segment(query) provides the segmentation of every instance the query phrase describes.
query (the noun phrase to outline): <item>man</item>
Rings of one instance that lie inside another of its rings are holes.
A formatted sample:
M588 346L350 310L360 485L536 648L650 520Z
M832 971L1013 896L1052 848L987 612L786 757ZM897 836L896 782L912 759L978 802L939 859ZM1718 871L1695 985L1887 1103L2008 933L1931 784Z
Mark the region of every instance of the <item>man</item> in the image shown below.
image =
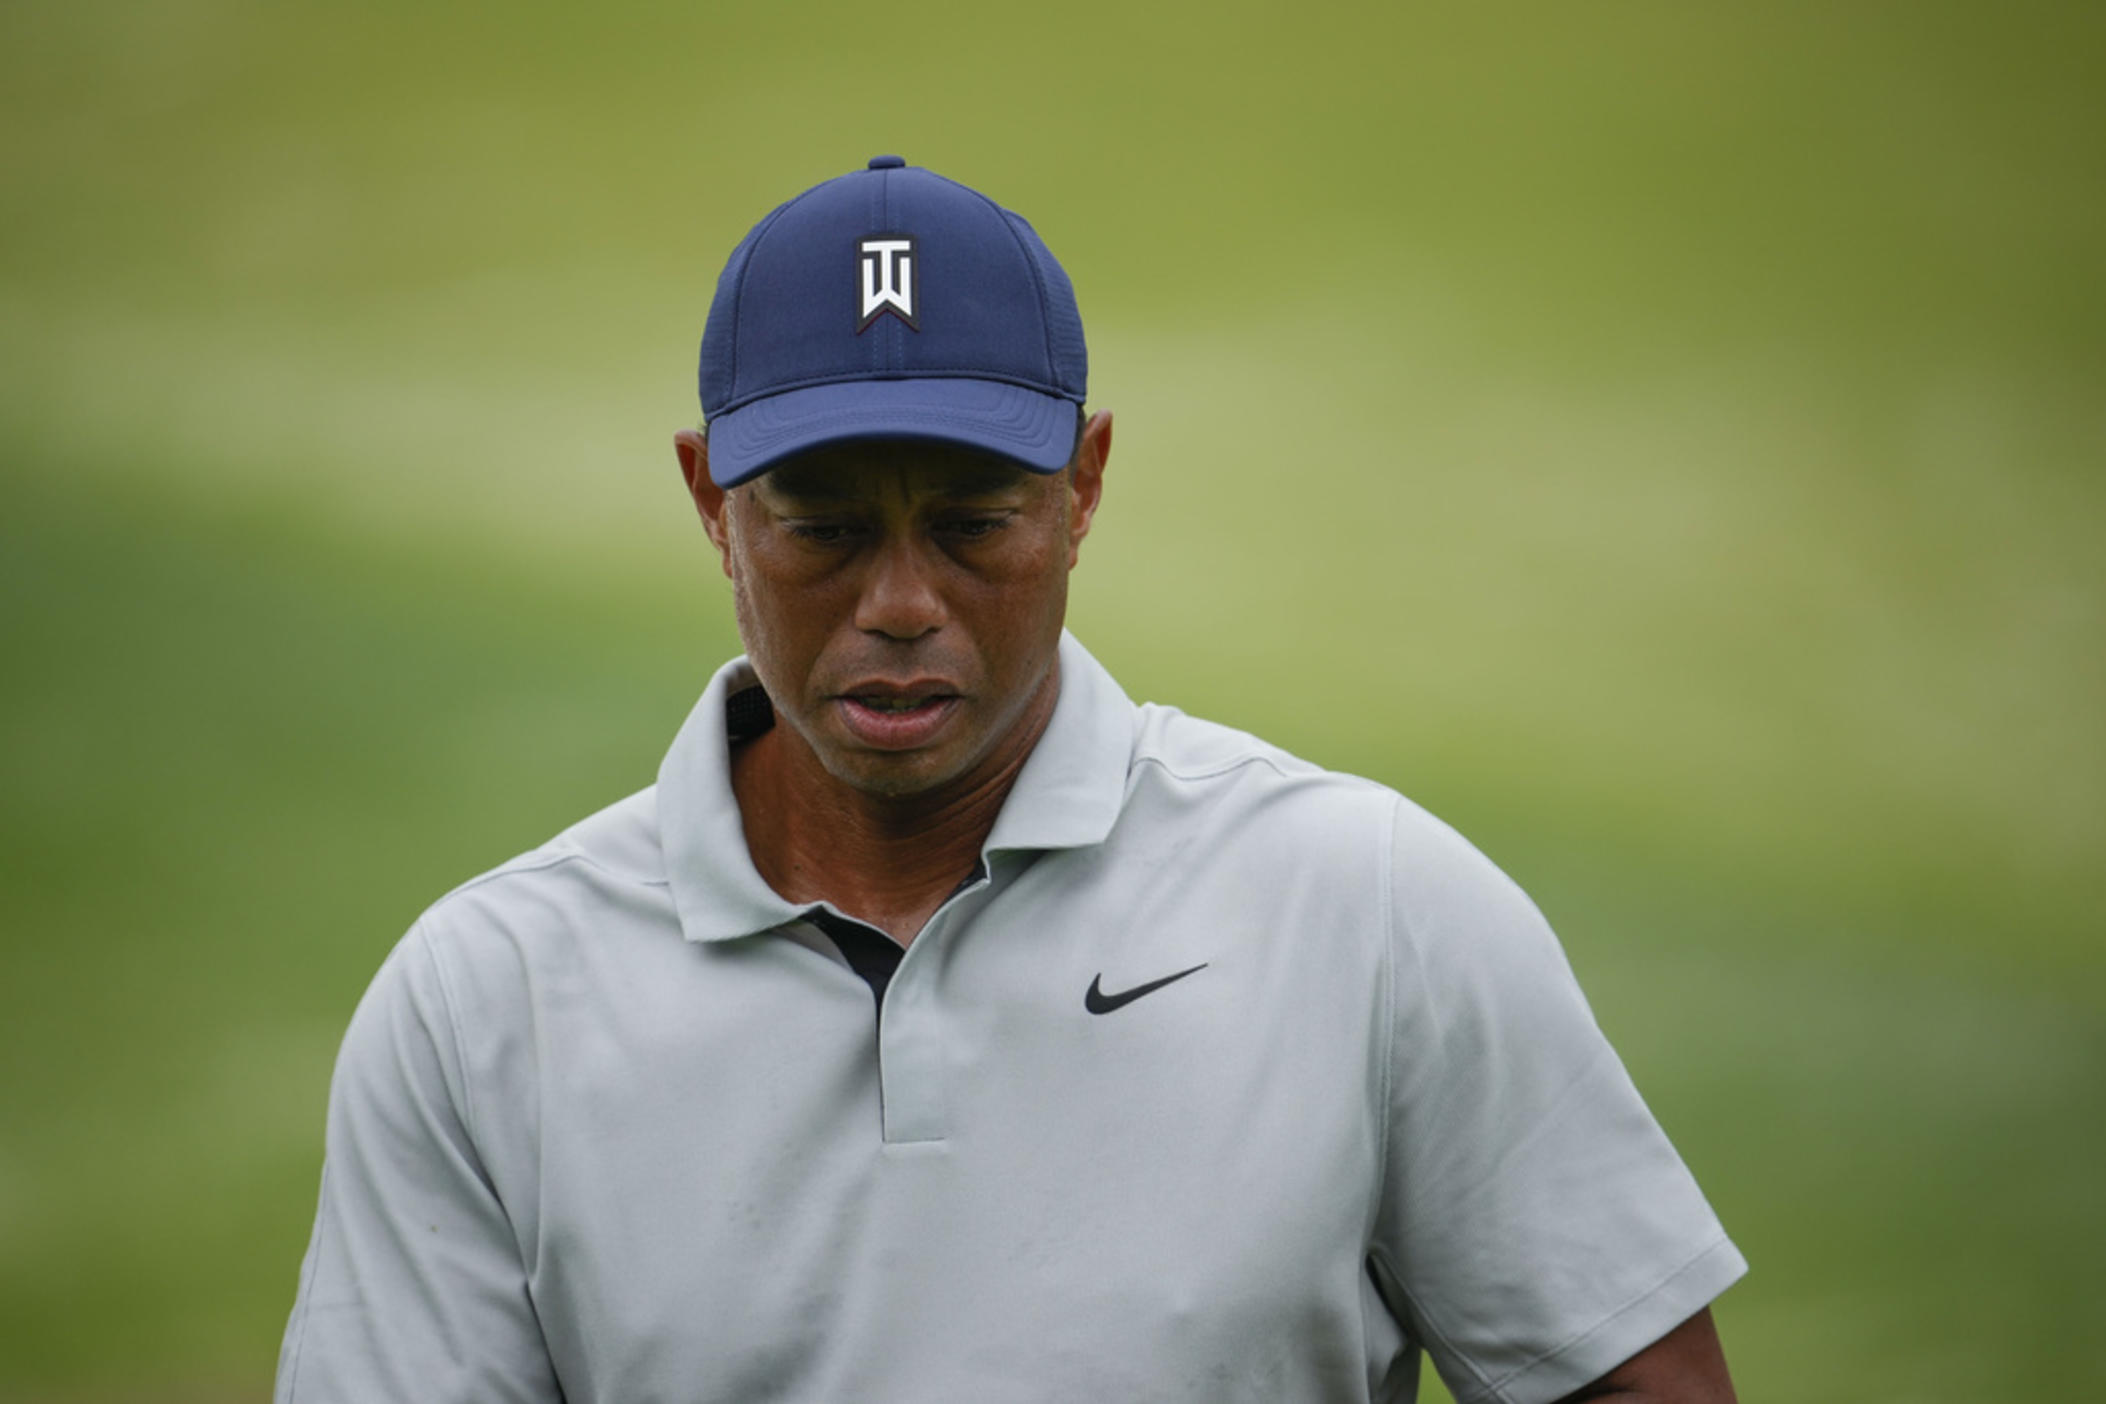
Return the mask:
M1026 222L966 188L887 156L779 207L731 254L708 318L700 372L709 433L676 436L683 477L730 580L746 656L717 673L649 788L441 900L392 952L351 1023L333 1085L320 1208L279 1370L280 1401L1410 1400L1423 1350L1461 1400L1732 1399L1707 1306L1745 1267L1600 1036L1548 929L1525 897L1454 833L1380 785L1323 772L1240 734L1129 700L1063 627L1066 583L1097 508L1113 436L1109 414L1086 417L1083 331L1066 276Z

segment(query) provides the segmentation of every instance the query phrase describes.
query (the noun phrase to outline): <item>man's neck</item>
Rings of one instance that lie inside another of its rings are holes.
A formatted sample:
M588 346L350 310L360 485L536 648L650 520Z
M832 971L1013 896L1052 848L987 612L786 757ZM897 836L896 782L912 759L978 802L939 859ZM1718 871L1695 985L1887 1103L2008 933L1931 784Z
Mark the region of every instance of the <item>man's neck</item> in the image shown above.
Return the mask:
M1050 717L1050 705L1038 708L1000 752L950 786L910 796L873 796L829 775L792 729L780 723L732 751L731 778L749 851L756 870L780 896L794 903L824 901L908 944L978 864L982 849L1024 764Z

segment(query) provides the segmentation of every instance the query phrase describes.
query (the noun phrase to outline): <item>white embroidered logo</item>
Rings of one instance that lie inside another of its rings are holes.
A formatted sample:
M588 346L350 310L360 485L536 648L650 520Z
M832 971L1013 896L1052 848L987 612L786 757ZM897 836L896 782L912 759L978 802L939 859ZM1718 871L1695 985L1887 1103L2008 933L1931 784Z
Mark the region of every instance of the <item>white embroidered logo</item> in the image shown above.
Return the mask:
M856 330L858 335L886 312L890 312L918 332L915 279L916 245L912 235L882 235L862 240L859 245L861 292L861 316Z

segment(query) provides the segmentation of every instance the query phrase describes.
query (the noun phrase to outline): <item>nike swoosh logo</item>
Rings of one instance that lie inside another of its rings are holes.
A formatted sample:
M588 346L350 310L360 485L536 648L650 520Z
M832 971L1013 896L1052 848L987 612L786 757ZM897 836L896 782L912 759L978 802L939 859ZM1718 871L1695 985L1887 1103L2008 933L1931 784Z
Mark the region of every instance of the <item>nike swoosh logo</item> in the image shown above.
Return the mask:
M1106 994L1101 989L1101 972L1093 981L1085 996L1084 1005L1089 1014L1100 1015L1112 1012L1144 996L1206 967L1207 963L1201 964L1115 994Z

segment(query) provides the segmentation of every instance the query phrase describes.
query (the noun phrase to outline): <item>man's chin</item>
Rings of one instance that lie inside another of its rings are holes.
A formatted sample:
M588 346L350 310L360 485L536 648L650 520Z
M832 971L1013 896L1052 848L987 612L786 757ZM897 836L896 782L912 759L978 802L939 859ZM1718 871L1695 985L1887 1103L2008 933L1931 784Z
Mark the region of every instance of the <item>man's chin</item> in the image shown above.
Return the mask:
M945 764L942 758L928 752L859 752L836 758L826 769L834 779L865 796L883 800L907 800L942 788L957 777L957 766Z

